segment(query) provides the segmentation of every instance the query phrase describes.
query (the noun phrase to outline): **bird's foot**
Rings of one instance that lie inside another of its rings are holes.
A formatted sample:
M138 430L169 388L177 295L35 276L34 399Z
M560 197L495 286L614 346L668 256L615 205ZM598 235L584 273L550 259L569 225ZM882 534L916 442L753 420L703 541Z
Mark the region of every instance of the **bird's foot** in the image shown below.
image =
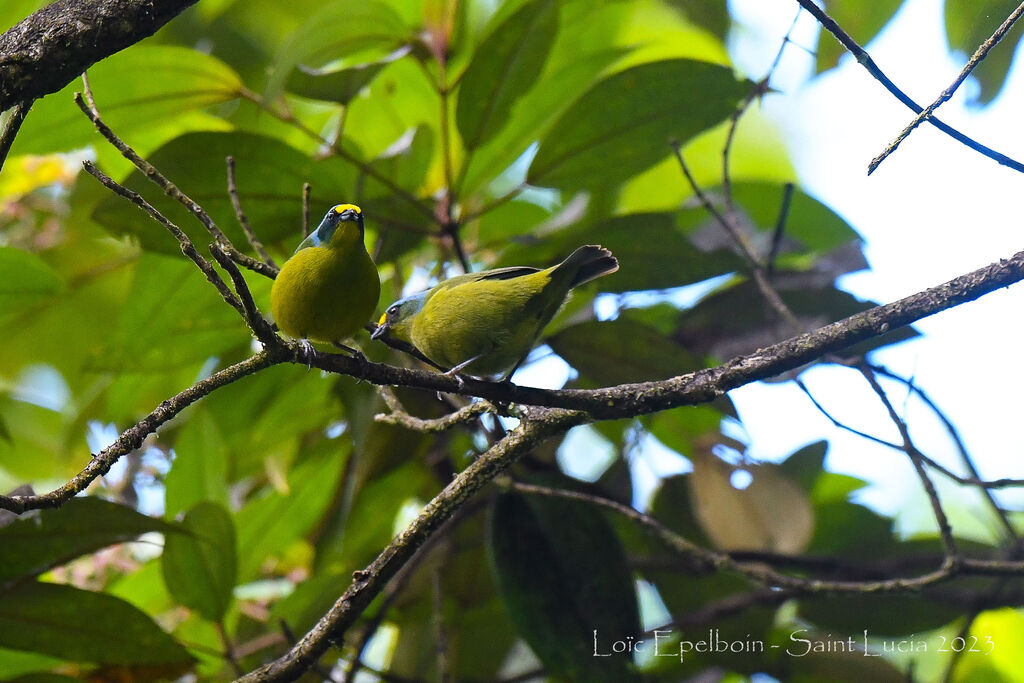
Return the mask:
M301 353L300 351L300 358L304 357L307 365L307 372L311 370L312 364L316 356L316 352L311 342L307 337L300 340Z

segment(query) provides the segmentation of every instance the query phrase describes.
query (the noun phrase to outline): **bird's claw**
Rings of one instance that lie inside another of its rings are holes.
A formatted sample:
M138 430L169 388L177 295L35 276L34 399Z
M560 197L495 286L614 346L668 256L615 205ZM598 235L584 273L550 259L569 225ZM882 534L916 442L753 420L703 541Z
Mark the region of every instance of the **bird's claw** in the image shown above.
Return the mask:
M336 341L334 345L338 348L348 353L350 357L354 360L358 367L357 384L363 382L369 368L369 361L363 353L359 350Z
M301 351L300 354L300 358L304 357L307 365L307 372L311 370L312 364L316 356L315 350L312 344L308 338L303 338L300 342Z

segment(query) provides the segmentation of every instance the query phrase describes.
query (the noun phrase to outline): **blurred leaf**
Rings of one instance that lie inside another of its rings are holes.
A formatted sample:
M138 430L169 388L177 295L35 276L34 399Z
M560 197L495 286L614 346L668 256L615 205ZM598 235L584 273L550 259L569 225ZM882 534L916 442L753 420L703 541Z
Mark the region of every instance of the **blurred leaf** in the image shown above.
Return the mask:
M434 133L430 127L421 125L409 130L387 150L369 165L396 185L415 194L423 184L435 151ZM368 175L364 175L360 179L364 184L363 193L368 197L384 197L389 204L400 204L393 196L393 190L383 185ZM381 207L380 211L374 211L374 217L382 221L396 214L390 207Z
M823 440L808 445L794 452L783 461L779 463L779 471L808 493L812 491L815 483L824 471L824 462L828 447L828 442Z
M628 681L637 678L623 657L595 658L593 654L593 633L608 643L639 633L640 622L633 583L620 546L610 526L596 507L553 498L506 493L496 499L492 511L490 533L490 546L494 571L510 617L522 636L541 660L550 674L574 681Z
M337 493L339 478L348 455L343 443L327 442L288 474L288 494L271 491L246 503L235 517L238 539L238 581L242 583L250 581L258 575L260 568L268 558L281 556L290 543L304 536L320 518Z
M10 28L24 19L45 4L45 0L8 0L0 9L0 32L5 32Z
M294 67L300 64L319 68L332 61L369 50L391 51L408 40L410 32L399 15L386 3L375 0L336 0L320 7L292 34L277 56L267 88L266 96L273 100L279 93Z
M888 22L903 3L903 0L880 0L866 5L855 0L828 0L823 3L828 14L861 46L866 46ZM820 30L816 52L817 56L816 70L820 72L832 68L846 51L828 31Z
M725 414L713 405L705 405L687 406L660 412L650 416L646 420L647 426L653 436L665 446L685 456L690 454L708 434L717 434ZM727 397L723 397L725 402L731 406Z
M596 385L603 386L668 378L701 368L698 360L687 351L653 329L625 318L615 320L586 322L566 328L547 339L547 343L588 381Z
M968 649L973 646L986 656L971 656L976 654L969 652L967 656L959 657L953 672L952 680L961 683L998 683L1015 680L1020 672L1018 653L1024 648L1024 616L1017 609L1005 608L1003 609L984 611L976 617L971 626L966 645ZM976 645L972 642L972 638L977 638Z
M62 277L34 253L11 247L0 246L0 323L4 323L25 309L58 292L63 288Z
M208 621L218 621L222 619L231 601L237 573L236 539L231 517L221 505L206 500L197 504L186 513L182 526L191 533L169 536L166 540L163 555L163 574L168 590L178 602L197 611Z
M221 355L230 349L247 346L251 335L231 308L220 297L194 265L180 256L175 257L143 253L138 261L130 288L130 295L122 309L119 321L109 329L107 346L96 353L89 363L89 370L100 372L165 372L181 366L197 367L210 357ZM160 230L154 222L146 227Z
M707 547L711 545L710 540L695 514L695 504L692 493L693 489L689 482L691 474L675 475L662 479L659 486L651 497L650 514L670 529L699 545Z
M926 596L893 594L883 595L866 594L854 596L802 597L799 602L799 616L824 631L862 636L864 629L872 637L901 636L916 634L942 627L962 615L961 607L940 604Z
M456 106L456 123L466 149L474 149L494 136L507 123L513 105L534 83L544 64L558 28L558 4L552 0L534 0L525 4L513 15L491 29L489 35L477 46L472 60L462 76Z
M726 359L749 353L791 336L792 330L778 319L765 303L751 281L745 281L713 293L681 315L679 326L672 338L696 353ZM807 329L814 329L873 307L875 303L862 301L829 285L823 286L814 274L778 273L774 284L783 300ZM854 356L917 336L912 327L903 327L844 350L843 354ZM829 275L823 279L831 280L833 276Z
M683 58L634 66L600 81L568 109L545 136L531 165L526 179L534 185L559 187L568 190L584 188L611 187L669 155L671 141L683 142L726 117L733 111L739 99L749 90L750 83L735 80L730 69Z
M893 662L880 656L866 656L859 648L849 652L824 650L831 644L835 649L834 643L839 639L832 635L805 631L795 636L818 644L820 651L811 651L799 656L784 656L779 658L779 670L771 672L781 679L795 683L817 683L821 681L832 683L861 683L868 680L874 683L905 683L908 679L908 674L896 667ZM814 647L803 642L788 640L791 634L787 633L783 642L792 652L803 653L809 647ZM856 637L853 643L858 644Z
M814 535L807 549L808 554L835 555L852 558L877 557L891 550L897 544L892 536L892 521L863 506L843 501L842 502L818 504L814 507L816 520Z
M192 133L176 138L149 156L149 160L185 193L204 207L216 224L240 248L247 244L226 191L226 157L230 155L237 159L237 185L241 202L256 233L265 244L288 238L298 242L301 228L301 188L306 181L312 182L312 210L316 220L326 209L354 192L354 170L338 157L315 162L296 150L272 138L245 133ZM171 254L180 253L177 241L161 226L144 216L137 207L117 196L110 196L98 205L92 218L115 234L136 235L144 248ZM190 213L176 201L164 195L136 169L123 184L147 197L152 204L185 232L198 245L208 245L213 239ZM287 254L293 245L289 242Z
M1019 3L1014 0L944 0L946 34L951 48L971 56L975 51L1017 7ZM1004 83L1022 34L1022 26L1019 20L1002 40L973 71L972 75L981 87L976 99L979 104L987 104L999 93Z
M0 594L0 646L47 654L75 661L114 664L171 664L191 661L190 655L170 636L162 630L145 614L128 603L107 594L82 590L64 585L28 581L19 583Z
M293 94L312 99L336 102L343 105L347 104L365 87L370 83L385 66L407 55L411 48L403 47L385 56L375 60L336 69L315 69L299 65L287 78L286 89Z
M63 660L32 652L0 648L0 671L3 675L13 677L51 669L62 664Z
M794 482L785 476L775 464L749 464L739 467L730 466L708 450L695 449L691 457L694 469L689 479L697 517L717 548L729 550L759 550L792 554L802 552L810 542L815 522L814 510L807 497ZM746 488L738 489L733 486L732 477L737 470L747 471L753 478Z
M168 46L138 45L111 56L90 67L88 74L97 107L109 127L144 154L151 145L139 145L138 134L150 139L161 128L179 129L179 122L191 111L236 98L242 85L236 73L220 60L192 49ZM59 92L41 99L34 104L13 145L11 154L65 152L90 145L103 146L107 144L72 100L73 93L82 90L82 82L75 80Z
M218 426L207 411L200 408L181 429L174 443L175 457L165 478L165 515L171 518L203 501L209 501L227 507L229 503L227 479L228 459L227 449Z
M730 18L726 0L668 0L668 4L681 9L690 21L706 29L724 41L730 24Z
M147 532L158 531L174 536L181 532L178 528L161 520L143 515L128 507L93 497L75 497L59 509L43 510L22 517L0 529L0 545L3 549L4 561L0 563L0 581L19 577L35 575L80 556L113 544L132 540Z

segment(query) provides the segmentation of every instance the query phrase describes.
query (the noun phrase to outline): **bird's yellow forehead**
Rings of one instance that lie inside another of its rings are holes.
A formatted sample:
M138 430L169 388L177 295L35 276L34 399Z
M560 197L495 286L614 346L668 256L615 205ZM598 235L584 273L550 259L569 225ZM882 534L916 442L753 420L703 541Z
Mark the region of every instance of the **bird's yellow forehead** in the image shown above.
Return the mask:
M362 212L361 208L353 204L340 204L333 207L334 211L339 214L347 210L354 210L357 214L361 214Z

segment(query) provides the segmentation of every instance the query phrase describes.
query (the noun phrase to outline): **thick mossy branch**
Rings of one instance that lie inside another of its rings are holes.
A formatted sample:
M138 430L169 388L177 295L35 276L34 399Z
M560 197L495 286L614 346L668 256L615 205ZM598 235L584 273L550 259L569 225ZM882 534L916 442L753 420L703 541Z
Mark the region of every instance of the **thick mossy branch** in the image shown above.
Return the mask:
M281 658L243 677L239 681L277 681L294 680L311 667L334 641L338 641L395 574L415 552L446 520L450 518L477 492L531 449L548 438L586 421L585 414L575 411L536 408L528 411L519 427L509 433L464 470L420 512L416 519L389 544L366 569L355 574L351 585L314 627Z
M57 92L93 64L151 35L197 0L57 0L29 16L0 36L0 112L22 102L30 102L47 94Z

